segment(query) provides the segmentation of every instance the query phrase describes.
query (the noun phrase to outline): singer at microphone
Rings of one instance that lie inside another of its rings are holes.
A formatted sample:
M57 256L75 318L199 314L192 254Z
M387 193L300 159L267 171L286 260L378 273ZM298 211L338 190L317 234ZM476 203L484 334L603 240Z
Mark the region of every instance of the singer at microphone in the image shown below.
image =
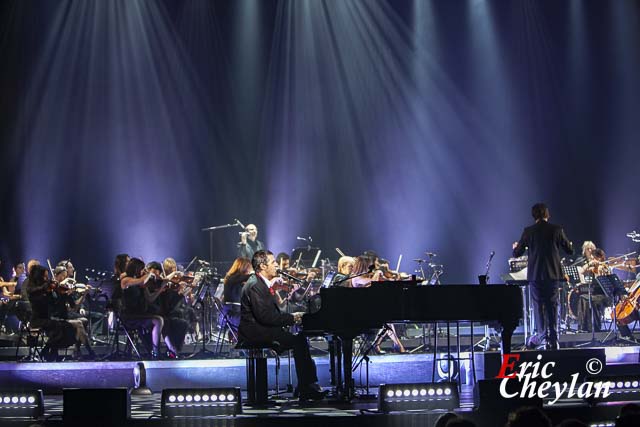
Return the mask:
M263 250L266 248L265 244L257 239L258 231L257 226L253 224L249 224L245 227L245 231L240 234L240 241L237 245L237 249L238 257L243 257L247 258L252 259L255 252ZM239 221L236 220L240 225Z

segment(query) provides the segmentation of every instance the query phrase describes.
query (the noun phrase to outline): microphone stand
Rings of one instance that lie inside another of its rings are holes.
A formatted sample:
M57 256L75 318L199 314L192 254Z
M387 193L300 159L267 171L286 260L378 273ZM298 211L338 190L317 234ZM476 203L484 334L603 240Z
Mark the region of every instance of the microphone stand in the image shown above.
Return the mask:
M209 261L212 266L213 264L213 231L232 227L241 226L241 224L236 219L236 222L228 224L221 225L202 228L201 227L201 231L209 231L209 247L210 257Z

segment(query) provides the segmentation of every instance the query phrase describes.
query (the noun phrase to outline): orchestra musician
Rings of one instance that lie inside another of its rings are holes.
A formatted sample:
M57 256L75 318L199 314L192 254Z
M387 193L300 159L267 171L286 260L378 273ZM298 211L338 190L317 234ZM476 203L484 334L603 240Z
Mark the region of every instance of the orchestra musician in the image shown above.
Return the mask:
M246 226L245 231L240 233L240 241L237 246L238 257L244 257L250 259L252 259L254 252L265 250L265 246L263 242L257 240L258 230L255 224L250 224Z
M381 281L385 280L383 272L379 269L375 269L375 262L379 260L378 256L369 251L369 255L362 255L356 258L352 273L353 276L360 275L344 282L351 282L351 287L357 288L362 287L370 287L372 282ZM390 338L392 341L395 349L402 353L406 351L402 343L398 337L396 330L393 324L390 324L384 336ZM381 341L375 343L375 349L378 354L384 354L384 351L380 347Z
M185 287L187 286L186 282L180 282L180 275L175 268L165 277L162 271L164 266L155 260L147 264L146 269L153 276L147 283L143 290L145 299L147 300L148 306L147 312L151 314L162 316L163 321L162 332L168 349L167 356L171 359L177 359L180 351L190 323L183 319L183 314L178 305L184 298L183 292ZM171 281L175 278L177 283Z
M560 249L570 255L573 251L572 243L568 240L562 227L548 222L550 215L548 207L542 203L537 203L532 208L531 212L535 222L534 225L525 228L519 241L513 243L513 257L520 257L528 250L528 262L527 279L530 284L535 322L535 333L528 345L536 347L545 337L547 349L558 349L557 322L558 284L565 280L561 264Z
M338 272L334 277L332 281L332 285L341 286L347 286L348 279L352 273L354 267L355 261L354 257L346 256L341 256L338 261Z
M19 262L14 265L13 270L12 276L8 282L15 282L16 284L15 288L12 293L19 296L21 293L22 284L26 278L25 264L23 262Z
M46 332L48 339L46 344L41 352L41 357L45 360L52 361L57 358L59 348L63 348L77 343L77 329L68 321L52 317L51 302L52 294L57 284L49 279L49 271L43 266L37 264L30 267L28 282L24 290L30 303L32 312L30 323L31 327L41 328Z
M193 280L189 284L183 276L181 271L178 280L178 286L169 288L172 292L165 293L164 305L167 315L181 320L186 323L187 328L184 332L199 332L199 327L193 306L195 301L196 296L193 291L194 287ZM175 259L169 257L163 261L164 273L168 276L179 270ZM173 339L171 341L175 343L179 351L185 338L183 336L179 343ZM177 336L176 339L181 339Z
M149 303L153 296L145 286L151 279L155 279L155 275L146 271L144 262L138 258L131 258L128 262L125 270L126 276L122 277L120 283L123 293L123 300L124 306L122 315L122 319L129 327L141 327L151 329L152 347L151 356L155 359L160 358L159 348L164 324L164 320L162 316L150 312ZM171 353L170 356L177 357L177 351L167 335L164 342ZM157 293L161 292L166 288L160 287Z
M242 257L238 257L233 263L231 267L224 277L224 283L223 306L222 312L226 317L230 328L237 337L238 329L240 324L241 310L241 296L242 290L248 279L255 273L250 259Z
M279 265L279 269L287 271L290 267L290 256L286 253L284 252L280 252L276 257L276 261Z
M65 321L71 324L75 330L75 350L74 355L76 359L80 359L81 355L80 349L80 345L84 344L91 360L95 358L95 353L91 347L86 327L88 321L78 310L86 294L81 295L79 298L75 298L73 291L73 279L67 277L67 267L59 264L54 271L54 280L57 284L55 291L50 293L50 316L52 319Z
M298 391L300 400L321 400L325 395L317 383L316 367L311 357L307 340L302 334L294 335L282 328L296 324L301 324L303 313L299 312L291 314L281 312L271 292L272 282L276 275L278 265L271 251L257 251L252 258L252 266L255 272L247 281L241 292L241 318L239 328L239 342L251 345L273 346L277 342L277 350L293 349L296 370L298 381Z
M31 268L36 265L40 265L39 261L35 259L31 259L27 262L26 277L24 281L23 280L22 286L20 291L22 300L27 301L29 300L28 296L28 292L27 289L29 285L29 280L30 276Z

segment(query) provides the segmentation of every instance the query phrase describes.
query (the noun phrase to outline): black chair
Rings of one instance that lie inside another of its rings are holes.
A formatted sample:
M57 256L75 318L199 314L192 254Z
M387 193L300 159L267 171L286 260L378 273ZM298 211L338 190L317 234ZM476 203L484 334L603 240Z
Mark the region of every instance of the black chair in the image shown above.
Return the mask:
M279 342L251 344L240 342L236 345L235 349L244 351L246 356L247 403L254 406L262 406L270 404L275 402L269 400L268 391L268 378L267 361L269 353L275 355L276 362L275 371L276 396L279 391L279 374L280 362L279 358L280 346Z

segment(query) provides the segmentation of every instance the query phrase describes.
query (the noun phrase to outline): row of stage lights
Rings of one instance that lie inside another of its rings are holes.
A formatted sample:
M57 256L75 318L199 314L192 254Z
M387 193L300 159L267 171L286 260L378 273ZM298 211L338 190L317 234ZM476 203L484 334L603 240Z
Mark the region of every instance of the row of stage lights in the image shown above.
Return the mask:
M203 388L201 389L163 389L161 401L161 417L233 415L242 414L242 400L240 388ZM452 410L460 407L458 388L456 383L426 383L384 384L380 385L378 396L378 409L382 412L421 410ZM128 418L130 409L130 400L129 391L125 388L119 389L63 389L64 417L71 416L75 412L89 411L83 415L87 420L95 415L91 410L95 401L110 402L114 404L115 412L119 412L122 419ZM44 401L42 391L0 391L0 418L38 418L44 414ZM625 376L600 376L586 379L591 382L608 381L611 394L607 399L599 399L595 403L607 401L640 401L640 378Z

